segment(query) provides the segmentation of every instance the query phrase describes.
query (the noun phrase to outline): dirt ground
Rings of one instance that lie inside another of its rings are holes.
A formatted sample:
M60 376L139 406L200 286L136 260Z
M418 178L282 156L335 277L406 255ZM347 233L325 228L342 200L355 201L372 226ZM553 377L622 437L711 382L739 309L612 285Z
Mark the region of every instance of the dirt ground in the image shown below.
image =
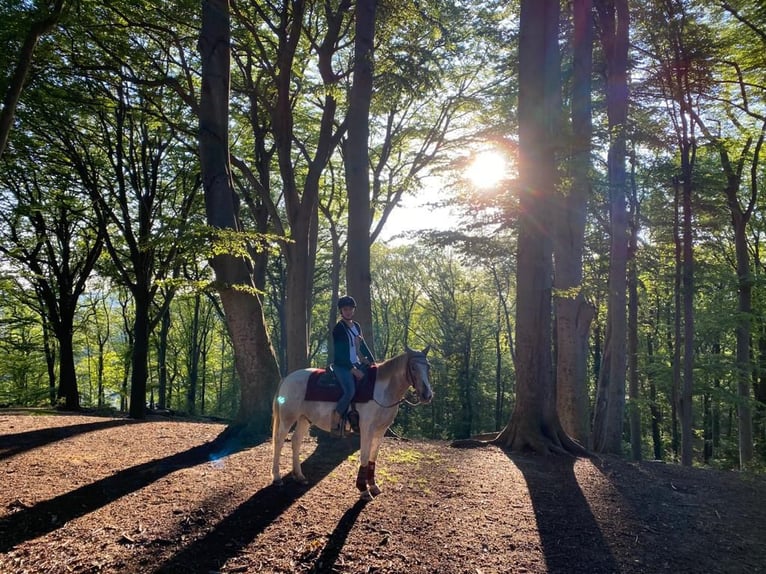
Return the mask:
M359 460L356 439L334 439L320 433L303 443L304 471L311 484L304 487L288 479L282 487L271 486L271 446L267 443L242 447L215 440L224 425L155 418L145 421L75 415L36 416L0 410L0 573L218 573L293 572L481 574L498 573L766 573L766 478L651 462L633 464L612 457L604 460L510 455L497 448L457 449L444 442L385 439L376 468L383 493L370 503L360 502L354 483ZM289 446L282 451L282 471L289 472Z

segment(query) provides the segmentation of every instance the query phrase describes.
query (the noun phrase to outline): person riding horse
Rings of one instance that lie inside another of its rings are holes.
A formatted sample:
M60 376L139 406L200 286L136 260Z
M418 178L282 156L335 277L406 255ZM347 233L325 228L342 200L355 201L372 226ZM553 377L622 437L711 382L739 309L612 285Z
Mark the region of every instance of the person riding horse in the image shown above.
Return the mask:
M353 398L356 388L356 382L364 378L363 365L368 366L373 364L375 360L364 340L360 324L352 319L356 308L355 298L346 295L339 298L337 306L342 316L333 329L334 352L333 369L341 386L343 393L332 416L331 434L338 437L342 436L345 424L346 412Z
M427 358L430 346L420 351L411 349L405 344L405 351L397 356L376 363L376 376L371 398L360 401L356 404L360 419L359 430L359 468L355 484L360 493L361 500L370 501L382 492L375 479L378 453L386 431L394 422L400 405L405 402L410 405L431 403L434 395L430 385L430 365ZM292 477L298 484L309 484L302 471L300 458L301 448L309 429L312 425L329 432L338 395L331 400L315 397L307 398L309 381L321 369L303 368L290 373L282 379L273 400L272 441L273 448L272 475L274 485L283 485L280 469L281 453L287 434L294 428L291 442L292 452ZM416 396L414 403L405 398L409 389L413 389Z

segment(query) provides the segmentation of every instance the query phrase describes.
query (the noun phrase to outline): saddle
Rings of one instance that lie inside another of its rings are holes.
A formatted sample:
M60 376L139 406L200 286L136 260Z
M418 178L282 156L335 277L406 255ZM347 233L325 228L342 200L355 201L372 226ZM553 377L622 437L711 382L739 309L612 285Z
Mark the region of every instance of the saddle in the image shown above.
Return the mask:
M312 373L308 377L305 400L310 401L337 402L342 397L342 390L331 367L326 369L312 369ZM352 403L364 403L372 400L377 372L377 366L373 365L367 370L363 379L356 384L356 391L352 399Z

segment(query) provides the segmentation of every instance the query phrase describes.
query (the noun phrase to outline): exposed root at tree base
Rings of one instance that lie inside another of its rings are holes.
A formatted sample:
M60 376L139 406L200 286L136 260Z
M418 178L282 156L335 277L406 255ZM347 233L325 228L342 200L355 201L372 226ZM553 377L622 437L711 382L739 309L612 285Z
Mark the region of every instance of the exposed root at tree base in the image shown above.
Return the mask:
M590 457L591 453L566 433L561 427L559 421L553 421L548 424L535 425L531 424L517 424L512 420L509 424L491 443L511 452L520 452L531 451L543 455L556 454L579 457Z

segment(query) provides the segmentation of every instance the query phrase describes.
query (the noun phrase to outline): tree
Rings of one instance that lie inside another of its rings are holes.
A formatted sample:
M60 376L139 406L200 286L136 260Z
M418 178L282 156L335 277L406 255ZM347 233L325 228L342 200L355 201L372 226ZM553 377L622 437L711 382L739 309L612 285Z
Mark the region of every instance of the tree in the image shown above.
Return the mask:
M6 155L14 164L4 169L2 181L5 192L0 218L2 238L0 252L26 270L26 275L36 294L46 323L51 329L59 345L59 372L57 398L67 410L79 410L80 404L75 368L74 323L80 295L84 292L87 281L100 255L104 244L105 230L97 224L87 204L81 197L87 194L88 182L79 180L66 166L60 166L60 149L44 138L24 137L24 144L19 142L15 155ZM48 167L43 171L37 171L37 165Z
M374 350L374 333L372 327L371 277L370 270L370 228L372 223L370 203L370 165L369 142L370 107L373 90L374 33L375 29L377 0L359 0L356 4L356 15L353 69L353 83L350 91L348 114L348 133L344 148L344 159L348 192L348 253L346 271L348 292L356 298L359 309L358 317L369 348Z
M599 19L601 40L606 62L606 100L609 134L608 169L610 208L610 228L611 234L608 307L607 312L606 346L599 378L593 426L593 444L596 451L622 454L622 427L625 401L627 321L626 310L628 236L627 232L626 187L626 156L628 97L628 85L627 81L629 16L627 0L595 0Z
M592 125L591 116L591 86L593 33L592 0L578 0L573 3L573 17L574 21L572 55L571 121L572 129L569 163L572 183L568 193L558 196L559 204L557 212L555 254L556 367L557 409L563 427L568 434L584 445L588 444L589 430L587 380L587 345L590 326L595 310L585 299L583 291L583 255L587 205L591 190L590 178Z
M271 400L279 380L279 370L266 326L260 295L256 292L250 262L242 253L238 254L223 241L227 231L230 238L236 240L242 230L237 215L238 199L234 191L229 158L229 136L230 20L228 0L204 0L202 6L202 27L199 39L199 47L202 60L202 82L199 121L199 148L207 218L217 244L216 252L211 259L235 354L242 387L242 397L233 430L247 430L257 434L268 434L271 413Z
M237 47L244 52L237 57L246 79L254 81L247 84L251 117L260 122L258 133L272 140L281 184L278 199L270 195L270 186L263 182L257 187L278 236L286 239L281 245L286 267L284 314L281 327L287 345L285 372L307 366L309 334L312 320L313 278L316 261L319 192L325 170L345 131L347 123L339 114L341 80L346 76L342 58L337 57L341 42L347 33L352 1L343 0L335 5L319 5L301 0L294 0L280 5L237 6L237 21L251 36ZM306 72L311 65L317 72Z
M552 359L552 237L543 222L552 208L557 187L555 148L561 108L559 55L558 50L559 0L522 0L520 21L518 114L519 120L519 209L517 259L516 355L517 385L516 404L509 422L494 442L516 451L529 448L541 453L558 452L585 452L563 431L556 409Z
M3 106L0 112L0 158L3 154L7 144L15 112L32 65L36 46L40 38L54 28L62 16L65 10L65 0L55 0L52 6L47 5L35 12L35 19L30 25L24 36L16 64L3 97ZM9 14L2 17L7 21L12 18Z

